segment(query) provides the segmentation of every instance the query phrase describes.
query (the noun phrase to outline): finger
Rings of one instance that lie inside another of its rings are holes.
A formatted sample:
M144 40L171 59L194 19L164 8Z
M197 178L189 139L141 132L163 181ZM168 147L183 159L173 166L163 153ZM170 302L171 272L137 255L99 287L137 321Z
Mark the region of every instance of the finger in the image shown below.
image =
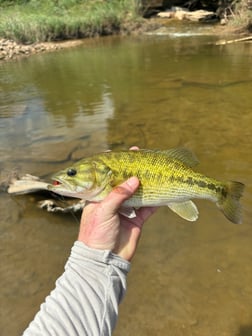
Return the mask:
M137 210L137 215L140 216L143 221L147 220L150 216L158 210L158 207L144 207Z
M119 185L114 188L102 203L104 204L108 207L114 212L116 212L120 207L123 202L132 196L137 189L139 185L139 181L137 177L131 177L131 178Z

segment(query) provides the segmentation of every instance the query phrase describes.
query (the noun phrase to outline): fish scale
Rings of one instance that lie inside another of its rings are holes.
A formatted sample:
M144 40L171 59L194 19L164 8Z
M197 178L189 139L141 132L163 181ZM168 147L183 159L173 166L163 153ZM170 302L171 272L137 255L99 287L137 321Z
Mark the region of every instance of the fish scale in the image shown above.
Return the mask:
M205 190L209 184L220 185L218 181L211 179L211 180L204 176L193 171L177 160L173 159L168 160L167 156L165 154L156 156L148 152L141 153L141 151L134 153L129 160L128 152L124 153L120 156L117 156L115 152L100 158L113 171L116 178L117 178L115 185L120 183L124 180L120 176L136 176L140 179L142 187L141 186L140 191L135 194L143 195L145 200L150 200L150 204L160 198L172 201L176 198L186 197L209 198L216 199L216 193L212 189ZM205 181L205 187L199 187L199 183L195 181ZM192 183L185 182L190 175ZM132 157L136 157L133 162ZM123 174L127 170L127 175ZM205 194L207 190L207 195Z

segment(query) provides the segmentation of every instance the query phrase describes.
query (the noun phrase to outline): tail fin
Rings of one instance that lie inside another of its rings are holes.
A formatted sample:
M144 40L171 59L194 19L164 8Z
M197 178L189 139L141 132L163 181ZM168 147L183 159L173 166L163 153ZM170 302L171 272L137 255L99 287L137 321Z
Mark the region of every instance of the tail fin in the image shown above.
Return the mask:
M234 181L231 181L226 184L227 189L225 195L223 192L223 196L221 199L217 204L221 211L223 212L227 219L236 224L241 224L242 222L242 215L241 204L239 203L239 199L240 199L243 193L245 186L243 183L238 182Z

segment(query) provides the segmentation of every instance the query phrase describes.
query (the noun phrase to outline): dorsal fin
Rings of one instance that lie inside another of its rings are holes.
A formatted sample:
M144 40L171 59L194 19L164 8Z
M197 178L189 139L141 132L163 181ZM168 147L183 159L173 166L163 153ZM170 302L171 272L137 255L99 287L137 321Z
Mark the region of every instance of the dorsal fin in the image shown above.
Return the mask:
M196 166L199 162L195 155L188 149L183 147L178 147L180 148L175 148L167 150L155 150L141 149L141 151L150 152L161 153L159 154L167 155L168 157L176 159L182 162L187 165L187 166L192 167Z
M190 167L192 167L196 166L199 162L195 155L188 149L183 147L179 147L181 148L176 148L164 151L163 152L168 156L172 158L174 158L181 161Z

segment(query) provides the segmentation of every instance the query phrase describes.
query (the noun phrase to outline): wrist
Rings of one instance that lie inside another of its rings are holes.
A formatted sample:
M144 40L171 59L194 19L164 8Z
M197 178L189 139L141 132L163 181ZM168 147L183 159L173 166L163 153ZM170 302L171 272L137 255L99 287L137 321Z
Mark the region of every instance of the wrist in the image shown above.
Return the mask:
M110 244L107 242L101 241L101 239L96 239L93 237L88 237L87 235L79 233L78 239L77 240L81 242L86 246L92 249L98 250L102 250L111 251L114 249L114 244Z
M128 272L130 268L130 262L118 255L114 253L110 250L104 249L98 249L87 245L82 241L76 240L72 248L71 253L69 260L72 260L78 258L78 260L88 261L87 260L88 258L89 262L100 262L108 265L109 264L116 266L125 271Z

